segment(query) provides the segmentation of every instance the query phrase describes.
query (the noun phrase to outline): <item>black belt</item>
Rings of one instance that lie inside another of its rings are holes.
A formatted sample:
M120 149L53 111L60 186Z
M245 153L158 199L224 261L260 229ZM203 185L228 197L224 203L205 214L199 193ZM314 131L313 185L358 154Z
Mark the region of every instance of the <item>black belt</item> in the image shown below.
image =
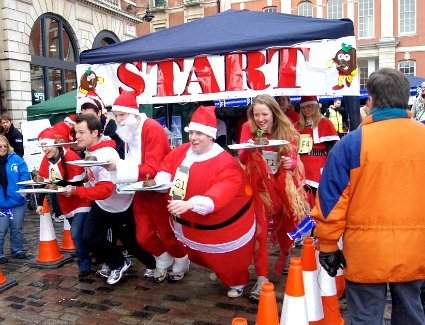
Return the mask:
M231 224L240 218L250 207L253 200L252 197L237 213L228 219L220 223L209 225L201 224L189 221L181 218L175 215L173 215L173 219L178 223L183 225L189 227L202 230L215 230L223 228Z
M308 153L305 154L307 155L320 156L327 155L327 151L325 150L312 150Z

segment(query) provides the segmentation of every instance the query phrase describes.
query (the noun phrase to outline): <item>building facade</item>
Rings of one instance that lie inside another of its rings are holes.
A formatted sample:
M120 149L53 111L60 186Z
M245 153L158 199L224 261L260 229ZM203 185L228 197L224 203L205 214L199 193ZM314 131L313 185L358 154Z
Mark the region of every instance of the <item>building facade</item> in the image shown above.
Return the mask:
M26 107L72 90L76 87L75 67L78 62L81 51L114 43L174 26L230 9L242 10L273 11L296 15L335 19L348 18L353 21L357 40L357 55L360 77L360 87L364 88L368 75L379 68L388 67L399 69L407 74L425 77L425 23L418 14L425 11L425 1L413 0L203 0L3 0L3 5L0 9L0 27L2 31L0 46L0 84L3 98L0 102L0 109L9 111L15 120L26 120Z
M0 84L2 92L1 111L9 111L19 128L19 121L26 120L26 107L68 92L76 88L77 84L75 71L79 58L80 53L85 50L123 41L137 36L137 27L144 19L133 12L131 6L138 4L132 1L108 0L4 0L0 12L1 41L0 46Z

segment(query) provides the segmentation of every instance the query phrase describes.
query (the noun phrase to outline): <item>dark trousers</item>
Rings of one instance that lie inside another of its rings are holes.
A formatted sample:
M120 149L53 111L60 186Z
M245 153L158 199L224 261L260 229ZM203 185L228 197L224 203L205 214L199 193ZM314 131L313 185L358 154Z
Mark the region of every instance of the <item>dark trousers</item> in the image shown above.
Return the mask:
M125 244L128 251L140 259L149 268L155 268L155 261L152 255L142 250L137 244L135 237L134 223L131 206L126 211L115 213L107 212L102 209L94 202L91 207L91 211L88 214L85 221L83 233L83 238L86 242L90 251L92 251L98 261L106 263L111 269L116 269L124 265L124 257L116 242L110 235L116 233L119 239Z
M409 282L368 284L346 281L346 293L351 325L383 325L383 316L386 303L387 291L389 286L392 300L392 304L391 325L425 325L425 317L420 298L420 287L424 281L415 281Z

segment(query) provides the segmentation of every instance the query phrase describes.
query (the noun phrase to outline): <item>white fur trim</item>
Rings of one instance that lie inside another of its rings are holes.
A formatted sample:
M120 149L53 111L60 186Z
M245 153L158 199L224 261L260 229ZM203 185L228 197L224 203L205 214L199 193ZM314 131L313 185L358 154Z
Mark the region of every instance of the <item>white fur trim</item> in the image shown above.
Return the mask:
M111 110L112 112L117 111L132 114L139 115L139 110L135 108L123 106L117 105L113 105Z
M129 159L125 160L120 159L116 161L116 172L114 175L115 180L114 178L115 183L136 183L138 180L139 172L138 165L140 165L136 162Z
M162 171L161 171L157 173L154 179L156 183L157 184L161 184L170 183L171 181L171 177L172 175L170 173Z
M212 127L202 124L194 122L190 122L188 126L183 129L187 132L192 131L196 131L201 132L215 139L216 139L217 128Z
M319 106L319 103L316 101L308 101L304 102L300 104L300 108L301 108L307 105L315 105Z
M206 215L214 211L214 207L215 207L213 200L209 197L205 196L194 196L187 200L194 204L194 208L191 210L201 215Z
M55 140L54 139L46 138L42 138L44 139L40 139L39 142L40 146L47 146L55 144Z

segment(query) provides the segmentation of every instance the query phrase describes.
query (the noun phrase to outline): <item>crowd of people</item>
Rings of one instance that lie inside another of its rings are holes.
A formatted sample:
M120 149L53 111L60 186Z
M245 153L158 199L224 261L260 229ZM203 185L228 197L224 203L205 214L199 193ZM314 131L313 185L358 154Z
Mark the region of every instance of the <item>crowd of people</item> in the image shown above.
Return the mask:
M40 177L57 180L64 191L58 194L59 208L70 221L72 238L75 244L80 278L93 274L92 257L102 263L98 272L110 284L117 284L131 265L131 260L122 254L118 241L145 266L145 278L157 282L182 280L189 271L191 262L205 267L229 289L227 295L231 298L241 297L249 281L248 267L254 262L256 283L248 296L255 301L260 298L262 284L269 281L269 242L278 244L281 251L274 268L277 274L283 273L293 245L289 235L310 212L317 224L313 234L318 239L319 261L329 275L334 276L339 268L344 268L347 281L347 296L352 324L378 324L382 321L387 282L393 296L393 318L423 325L419 294L425 275L423 250L425 222L424 216L414 203L420 201L420 181L425 179L421 164L425 159L425 150L412 142L424 135L424 127L409 117L420 121L424 109L425 87L411 113L407 105L409 89L407 79L396 70L383 69L371 74L368 83L369 100L364 109L364 120L358 129L348 133L346 112L337 98L323 116L317 96L302 96L297 113L287 96L257 95L247 111L247 121L241 126L240 143L251 143L233 155L223 148L223 123L216 118L215 107L199 105L186 128L190 141L172 149L162 125L139 111L135 91L122 91L107 115L103 103L89 95L82 101L79 115L71 116L63 123L43 130L38 137L45 155L38 170ZM16 193L17 182L29 179L29 173L20 155L19 138L9 116L1 115L0 122L8 137L0 135L0 263L8 262L3 249L6 232L11 229L11 257L24 258L22 227L25 211L25 198ZM121 191L126 184L147 181L160 187L162 191ZM91 157L101 163L85 168L76 166L68 162ZM287 141L277 146L254 146L259 138ZM39 197L37 212L41 214L43 197ZM336 245L342 236L344 244L343 252ZM402 248L397 254L393 248L396 243ZM368 306L372 300L379 312ZM379 252L371 249L379 242ZM65 143L76 141L75 147Z

